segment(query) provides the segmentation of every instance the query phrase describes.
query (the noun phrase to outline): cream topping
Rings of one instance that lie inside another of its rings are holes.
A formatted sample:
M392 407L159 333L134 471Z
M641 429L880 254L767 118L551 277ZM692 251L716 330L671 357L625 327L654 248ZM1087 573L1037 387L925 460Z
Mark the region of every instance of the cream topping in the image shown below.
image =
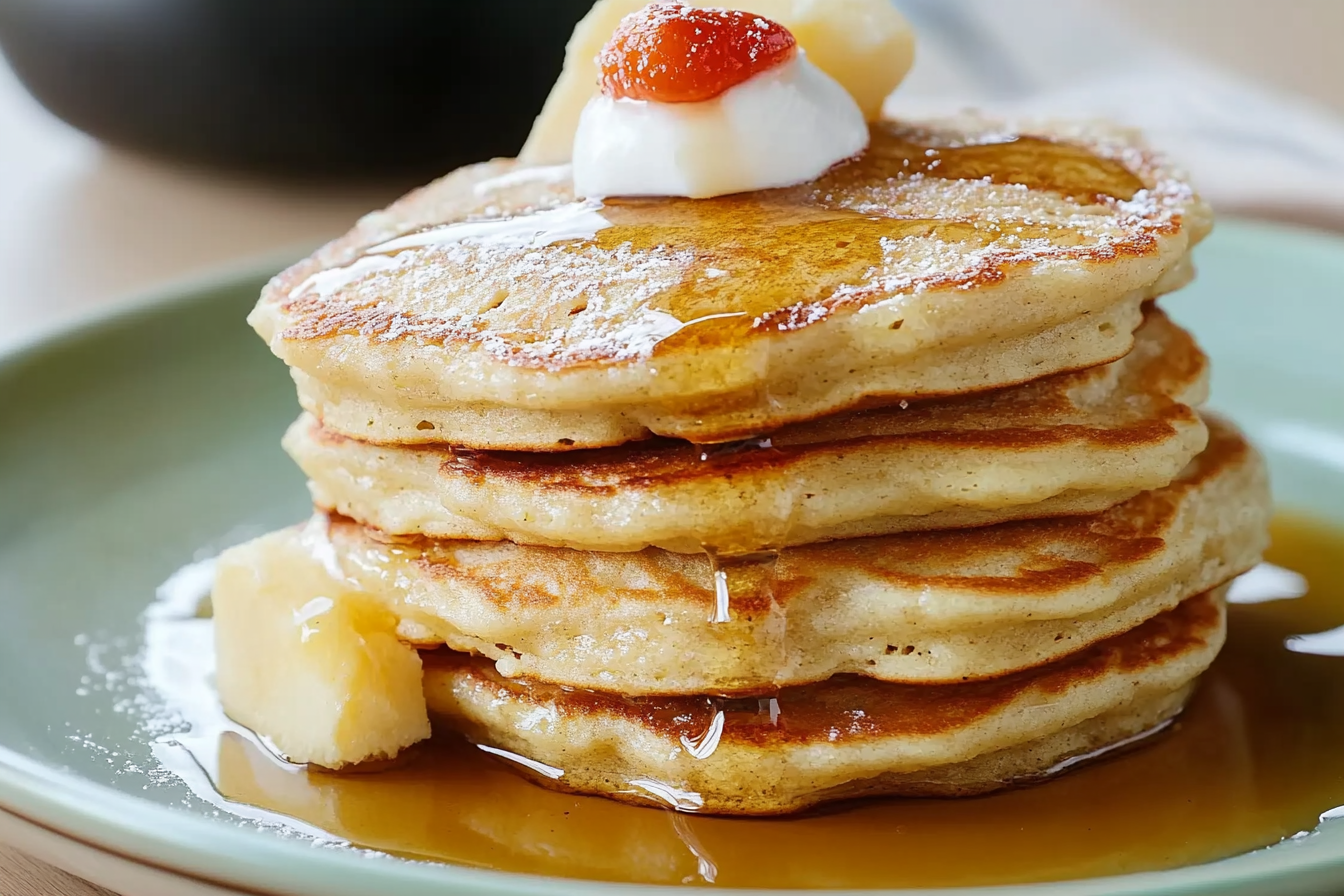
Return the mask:
M861 109L843 86L812 64L801 49L792 59L755 76L706 102L668 103L595 96L584 109L574 141L573 170L575 193L587 197L630 196L676 196L699 198L792 185L815 179L835 164L861 152L868 145L868 129Z

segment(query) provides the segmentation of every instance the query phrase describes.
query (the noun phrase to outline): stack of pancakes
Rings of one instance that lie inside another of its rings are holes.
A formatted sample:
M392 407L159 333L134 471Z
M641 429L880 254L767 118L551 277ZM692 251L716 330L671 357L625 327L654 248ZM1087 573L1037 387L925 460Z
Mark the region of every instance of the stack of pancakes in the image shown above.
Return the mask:
M1223 584L1255 563L1265 543L1269 498L1261 460L1231 426L1196 411L1207 395L1208 363L1192 339L1150 301L1190 279L1189 250L1210 228L1208 211L1181 179L1130 134L1054 126L1021 131L998 122L965 119L924 126L877 122L868 153L801 187L701 200L576 200L565 170L499 161L462 169L398 202L272 281L249 320L293 371L304 412L283 443L308 476L318 513L309 523L232 550L221 559L215 594L219 689L227 711L293 759L334 767L392 755L429 734L431 717L552 786L705 812L768 814L864 793L967 795L1046 775L1162 728L1180 711L1224 639Z

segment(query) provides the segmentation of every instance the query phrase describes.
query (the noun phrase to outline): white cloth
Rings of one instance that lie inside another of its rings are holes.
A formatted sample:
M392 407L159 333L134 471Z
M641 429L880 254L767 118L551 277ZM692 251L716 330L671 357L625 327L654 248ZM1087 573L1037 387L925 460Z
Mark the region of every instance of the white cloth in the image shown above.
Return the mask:
M887 102L891 114L914 116L938 115L969 108L1008 116L1105 118L1144 129L1151 141L1191 172L1194 184L1219 212L1280 218L1344 229L1344 120L1310 100L1281 94L1183 56L1094 8L1046 0L897 0L921 35L914 74Z

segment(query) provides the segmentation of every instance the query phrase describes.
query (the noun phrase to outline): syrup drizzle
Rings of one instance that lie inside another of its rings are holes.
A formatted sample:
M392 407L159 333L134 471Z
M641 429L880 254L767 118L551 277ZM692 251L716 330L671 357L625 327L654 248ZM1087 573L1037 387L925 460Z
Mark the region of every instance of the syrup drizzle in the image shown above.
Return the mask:
M1311 646L1344 623L1344 533L1288 518L1277 522L1271 562L1240 582L1232 597L1230 641L1185 714L1165 731L1148 733L1134 751L1075 769L1053 781L972 800L885 800L858 802L788 819L734 819L657 812L538 788L505 767L526 757L504 756L502 762L446 732L380 772L341 774L281 762L260 740L224 719L210 693L208 625L188 598L163 599L147 615L148 678L195 728L156 743L155 754L203 798L234 815L392 854L513 871L630 882L769 887L920 887L1019 883L1158 869L1218 859L1290 838L1344 815L1344 658L1286 650L1284 642L1302 638ZM710 720L734 712L752 713L762 725L778 723L778 703L769 698L710 699ZM630 789L664 805L694 811L699 797L665 782L629 781ZM1301 575L1311 589L1301 597Z
M706 462L750 451L775 451L772 439L768 437L764 437L709 444L695 445L694 449L698 454L700 461Z
M586 200L527 215L504 218L472 220L424 229L371 246L356 261L344 266L328 269L311 275L290 292L289 298L293 299L308 295L330 296L375 273L394 269L414 257L410 250L459 245L499 249L539 248L562 242L593 239L598 232L613 225L601 212L604 207L600 201Z
M775 662L773 668L782 669L784 664L786 629L785 611L776 598L778 549L766 548L747 550L731 549L724 546L702 545L703 550L710 564L714 597L714 605L709 621L715 624L727 624L733 620L733 606L757 619L763 609L765 621L759 632L769 645L763 654ZM704 464L745 453L777 452L770 437L760 437L728 442L696 445L692 448ZM789 519L774 540L781 544L788 542Z
M751 659L750 671L755 679L775 680L787 667L787 616L785 607L776 599L778 550L770 549L736 553L730 553L705 545L704 550L710 564L714 603L707 620L718 630L713 633L718 639L737 641L739 655Z

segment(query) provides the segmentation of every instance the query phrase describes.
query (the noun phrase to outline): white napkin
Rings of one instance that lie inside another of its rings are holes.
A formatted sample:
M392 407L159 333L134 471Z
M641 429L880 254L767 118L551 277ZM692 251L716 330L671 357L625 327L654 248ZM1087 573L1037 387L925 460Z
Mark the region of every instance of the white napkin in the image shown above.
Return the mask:
M1150 140L1192 173L1195 185L1219 212L1276 218L1344 229L1344 120L1310 100L1279 93L1186 57L1094 8L1045 0L896 0L913 21L921 38L914 74L887 102L888 112L900 116L936 116L972 108L995 114L1032 117L1105 118L1144 129Z

